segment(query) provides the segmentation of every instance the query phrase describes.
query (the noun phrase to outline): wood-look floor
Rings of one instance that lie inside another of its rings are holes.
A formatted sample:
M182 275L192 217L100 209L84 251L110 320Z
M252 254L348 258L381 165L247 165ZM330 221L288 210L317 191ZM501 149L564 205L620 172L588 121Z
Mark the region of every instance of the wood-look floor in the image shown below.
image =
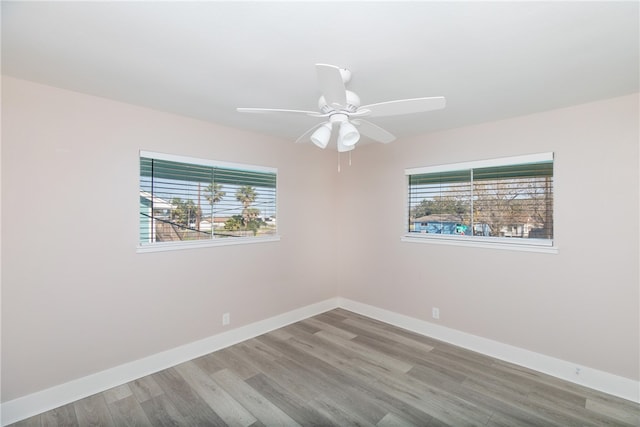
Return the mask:
M357 426L640 426L640 405L450 345L343 310L337 309L297 323L14 424L20 426Z

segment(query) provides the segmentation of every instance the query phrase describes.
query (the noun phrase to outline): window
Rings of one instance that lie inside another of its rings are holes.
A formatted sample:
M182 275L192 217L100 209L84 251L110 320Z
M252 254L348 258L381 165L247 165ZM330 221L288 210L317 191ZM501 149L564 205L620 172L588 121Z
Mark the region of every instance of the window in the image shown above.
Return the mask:
M139 252L256 241L277 240L276 197L276 180L277 170L273 168L226 163L140 151L140 173Z
M408 221L405 241L427 241L432 242L555 252L553 245L553 153L539 154L447 165L410 169L404 171L408 177Z

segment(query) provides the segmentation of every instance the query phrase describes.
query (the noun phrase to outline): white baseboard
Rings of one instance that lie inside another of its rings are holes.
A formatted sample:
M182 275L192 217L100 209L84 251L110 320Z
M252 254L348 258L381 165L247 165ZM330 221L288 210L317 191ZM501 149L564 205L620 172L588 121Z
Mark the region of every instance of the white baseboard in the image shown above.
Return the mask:
M327 300L297 309L191 343L112 368L3 403L0 407L2 427L10 424L126 383L235 344L287 325L339 307L338 298L332 298Z
M138 360L134 361L0 404L0 414L2 427L16 422L165 369L304 319L339 307L424 335L550 375L635 402L640 403L640 383L629 379L491 340L344 298L337 297L307 306L169 350ZM580 375L575 374L576 368L580 368Z
M339 307L396 326L492 357L540 372L577 384L625 399L633 402L640 403L640 382L595 369L545 355L528 350L484 338L372 306L347 299L339 298ZM575 374L578 368L579 375Z

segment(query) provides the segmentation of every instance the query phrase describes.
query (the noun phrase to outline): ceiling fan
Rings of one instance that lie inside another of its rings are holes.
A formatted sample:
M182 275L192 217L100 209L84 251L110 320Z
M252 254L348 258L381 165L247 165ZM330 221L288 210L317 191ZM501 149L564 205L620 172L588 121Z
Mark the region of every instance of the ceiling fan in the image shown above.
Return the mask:
M300 114L327 120L316 125L299 137L296 142L301 142L310 136L310 140L317 146L323 149L327 147L333 133L337 130L337 148L339 152L345 152L354 149L362 134L376 141L383 143L388 143L394 141L396 136L363 118L390 116L424 112L445 108L446 102L445 97L432 97L405 99L383 102L361 106L359 96L353 92L346 90L345 85L351 80L351 73L348 69L326 64L316 64L318 82L322 95L318 102L319 112L312 111L262 108L237 108L237 112L250 113L279 113Z

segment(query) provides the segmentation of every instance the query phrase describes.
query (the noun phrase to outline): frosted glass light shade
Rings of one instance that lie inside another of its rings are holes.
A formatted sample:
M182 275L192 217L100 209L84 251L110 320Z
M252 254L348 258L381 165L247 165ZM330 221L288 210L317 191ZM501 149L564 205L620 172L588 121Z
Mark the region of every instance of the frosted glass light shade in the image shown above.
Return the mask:
M340 142L342 141L338 138L337 144L337 148L338 152L342 153L343 152L347 152L352 150L356 147L354 146L356 145L346 146Z
M314 131L310 139L317 146L322 149L326 148L331 137L332 125L329 123L323 123L318 129Z
M351 147L355 145L360 139L360 135L356 128L352 124L347 121L343 121L345 122L341 123L338 139L341 145L343 145L347 147Z

